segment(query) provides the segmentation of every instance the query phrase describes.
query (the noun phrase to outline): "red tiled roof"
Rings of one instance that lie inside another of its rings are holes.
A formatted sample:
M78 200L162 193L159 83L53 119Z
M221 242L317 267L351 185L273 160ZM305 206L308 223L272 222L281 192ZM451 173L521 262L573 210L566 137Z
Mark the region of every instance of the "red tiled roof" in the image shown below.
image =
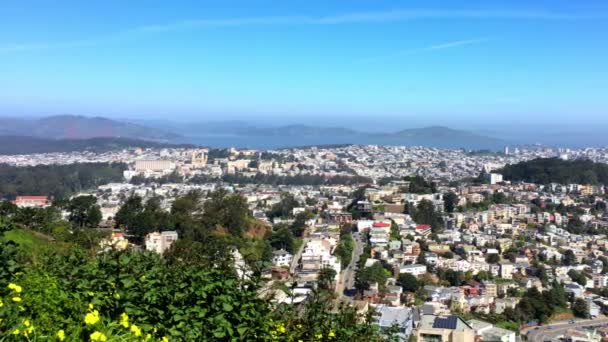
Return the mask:
M383 222L375 222L374 224L373 222L373 227L381 228L390 227L391 225L391 224Z
M420 230L424 230L432 228L431 227L431 226L427 224L417 224L416 227L416 229Z
M48 200L48 197L46 196L17 196L16 199L17 201L22 200L44 200L44 201Z

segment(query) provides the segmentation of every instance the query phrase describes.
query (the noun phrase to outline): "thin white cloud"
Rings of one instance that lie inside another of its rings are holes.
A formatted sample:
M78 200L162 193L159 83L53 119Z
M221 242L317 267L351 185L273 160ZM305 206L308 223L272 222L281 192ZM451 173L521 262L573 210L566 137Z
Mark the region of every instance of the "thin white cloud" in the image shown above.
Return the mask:
M398 22L420 20L440 20L463 19L480 20L493 19L516 20L583 20L608 18L608 13L569 13L540 10L536 11L526 10L440 10L415 9L411 10L395 10L360 12L349 13L324 16L269 16L234 18L206 19L196 19L140 26L103 37L92 37L85 40L36 43L32 44L0 45L0 53L92 46L124 39L135 39L141 35L157 33L194 30L198 29L261 26L328 25L366 24Z
M148 25L135 28L136 31L148 32L152 31L161 32L185 30L212 27L228 27L274 25L333 25L367 23L382 23L430 19L497 19L520 20L575 20L608 18L607 14L597 13L591 14L587 13L583 14L565 13L546 11L485 10L389 10L382 11L358 12L325 16L281 16L214 19L205 19L187 20L154 25Z
M423 47L399 51L395 53L387 55L360 59L355 62L357 63L375 63L395 59L401 57L439 50L450 49L469 45L473 45L480 44L492 41L494 39L484 38L479 39L471 39L451 41L438 44L435 44Z
M487 38L483 39L475 39L461 40L453 41L445 43L429 46L421 50L425 51L436 50L452 48L467 45L478 44L490 41L492 39L488 39Z

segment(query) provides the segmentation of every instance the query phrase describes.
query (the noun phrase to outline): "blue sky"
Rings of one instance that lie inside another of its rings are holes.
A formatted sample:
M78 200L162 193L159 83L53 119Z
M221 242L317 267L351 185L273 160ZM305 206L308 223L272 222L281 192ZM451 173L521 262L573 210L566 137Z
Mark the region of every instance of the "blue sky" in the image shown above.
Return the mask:
M17 116L73 114L136 118L165 118L202 121L232 119L337 124L349 122L396 124L404 127L438 124L466 127L517 126L524 122L548 122L566 127L582 120L608 126L608 1L391 1L369 0L337 1L252 1L27 1L7 0L0 2L0 115Z

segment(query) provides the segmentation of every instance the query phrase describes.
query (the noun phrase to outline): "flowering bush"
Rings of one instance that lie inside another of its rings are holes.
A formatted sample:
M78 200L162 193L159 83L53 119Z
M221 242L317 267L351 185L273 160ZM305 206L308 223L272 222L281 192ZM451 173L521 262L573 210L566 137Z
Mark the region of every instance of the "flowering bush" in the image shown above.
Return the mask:
M5 270L7 282L0 287L0 341L270 341L380 341L376 328L368 322L362 323L362 319L351 309L342 308L337 310L328 305L331 301L327 292L318 293L303 309L290 306L273 306L269 300L258 296L259 281L240 279L234 269L224 265L216 267L172 259L164 259L153 253L132 251L97 254L74 248L25 264L16 264L10 256L0 260L0 270ZM0 257L6 250L6 241L0 241Z

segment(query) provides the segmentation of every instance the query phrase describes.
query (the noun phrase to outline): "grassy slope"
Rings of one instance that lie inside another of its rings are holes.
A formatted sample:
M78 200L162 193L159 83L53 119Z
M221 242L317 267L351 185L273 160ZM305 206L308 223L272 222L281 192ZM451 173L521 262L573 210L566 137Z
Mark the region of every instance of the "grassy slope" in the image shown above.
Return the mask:
M28 256L34 257L40 255L40 254L52 249L56 249L62 245L54 242L42 234L23 229L15 229L5 233L5 238L18 244L21 252Z

